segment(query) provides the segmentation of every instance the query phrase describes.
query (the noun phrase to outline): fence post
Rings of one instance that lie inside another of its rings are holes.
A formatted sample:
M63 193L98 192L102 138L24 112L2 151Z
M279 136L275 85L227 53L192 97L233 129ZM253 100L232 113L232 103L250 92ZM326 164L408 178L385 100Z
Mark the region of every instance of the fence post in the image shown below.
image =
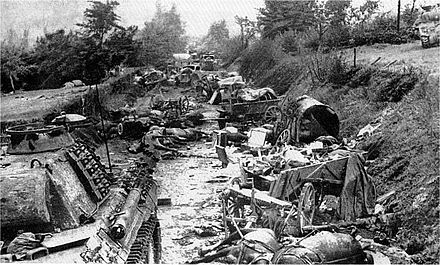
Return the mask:
M353 52L354 50L354 53L353 66L356 67L356 48L355 46Z

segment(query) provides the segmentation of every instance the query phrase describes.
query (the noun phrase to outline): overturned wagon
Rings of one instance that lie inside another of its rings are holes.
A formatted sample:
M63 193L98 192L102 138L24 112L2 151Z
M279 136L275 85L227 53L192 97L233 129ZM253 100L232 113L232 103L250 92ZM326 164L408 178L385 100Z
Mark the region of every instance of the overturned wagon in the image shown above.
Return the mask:
M338 115L336 113L331 107L320 102L315 99L308 96L302 96L295 99L295 102L284 104L283 105L280 117L276 123L276 128L277 142L282 144L291 142L289 141L307 143L311 142L320 136L330 136L336 138L338 138L340 126Z

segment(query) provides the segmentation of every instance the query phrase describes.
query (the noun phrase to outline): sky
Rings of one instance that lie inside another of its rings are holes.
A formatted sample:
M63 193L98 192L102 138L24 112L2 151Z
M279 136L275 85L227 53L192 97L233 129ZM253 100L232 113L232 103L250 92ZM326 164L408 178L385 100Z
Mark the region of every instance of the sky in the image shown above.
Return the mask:
M1 39L5 38L8 29L14 29L21 35L24 29L29 29L31 39L44 34L45 27L50 32L60 28L69 29L75 28L75 24L81 22L84 10L89 5L87 0L0 0ZM205 35L213 22L223 19L225 19L229 28L231 35L238 34L239 29L235 22L234 16L236 15L249 18L255 20L258 13L258 8L264 7L264 0L159 0L165 8L169 9L173 3L175 3L179 14L186 25L186 31L189 36L195 36L199 37ZM121 16L121 24L125 26L136 25L142 28L144 22L151 20L156 9L156 0L119 0L120 4L115 11ZM397 10L397 0L381 0L382 11ZM427 4L437 2L439 4L440 0L416 0L416 4ZM366 0L352 0L352 6L358 6ZM412 0L402 0L402 6L412 3Z

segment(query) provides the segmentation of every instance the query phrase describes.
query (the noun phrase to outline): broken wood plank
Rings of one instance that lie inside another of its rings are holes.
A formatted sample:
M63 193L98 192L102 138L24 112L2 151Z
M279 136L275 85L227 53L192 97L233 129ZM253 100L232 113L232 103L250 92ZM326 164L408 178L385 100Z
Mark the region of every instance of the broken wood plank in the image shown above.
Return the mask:
M53 237L46 237L42 244L42 245L48 249L50 253L58 251L75 246L78 246L83 244L86 239L87 241L96 229L96 225L90 224L73 229L62 231L63 232L53 234Z
M172 205L172 203L171 198L167 197L165 198L158 198L158 206L168 206Z
M268 204L274 204L278 205L282 207L290 207L291 203L289 202L280 200L270 196L265 192L259 191L260 190L255 190L255 194L254 195L256 200L264 202ZM237 194L241 195L245 197L250 198L252 197L252 190L250 189L241 189L234 187L230 187L229 189L233 192Z
M382 204L384 203L396 193L396 192L397 191L393 190L389 192L384 194L378 198L377 197L376 203Z

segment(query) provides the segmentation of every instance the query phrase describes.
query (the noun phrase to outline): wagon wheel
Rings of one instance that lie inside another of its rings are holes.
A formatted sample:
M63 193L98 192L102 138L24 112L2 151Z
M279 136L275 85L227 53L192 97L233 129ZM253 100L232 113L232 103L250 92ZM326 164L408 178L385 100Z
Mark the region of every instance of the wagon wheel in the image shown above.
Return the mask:
M181 114L184 114L188 112L189 108L189 101L187 96L186 96L182 98L180 98L180 110Z
M229 193L225 194L222 199L223 213L223 219L226 220L226 217L243 218L244 218L244 205L245 203L243 199L229 192Z
M303 187L299 198L298 207L298 223L299 229L303 234L303 227L312 225L313 218L315 209L315 199L316 193L312 183L306 183Z
M288 129L284 129L279 135L277 138L275 145L277 146L287 144L289 143L291 139L290 130Z
M281 115L281 111L279 107L277 106L271 106L267 108L264 114L264 122L273 124L274 123L275 123L280 119Z

